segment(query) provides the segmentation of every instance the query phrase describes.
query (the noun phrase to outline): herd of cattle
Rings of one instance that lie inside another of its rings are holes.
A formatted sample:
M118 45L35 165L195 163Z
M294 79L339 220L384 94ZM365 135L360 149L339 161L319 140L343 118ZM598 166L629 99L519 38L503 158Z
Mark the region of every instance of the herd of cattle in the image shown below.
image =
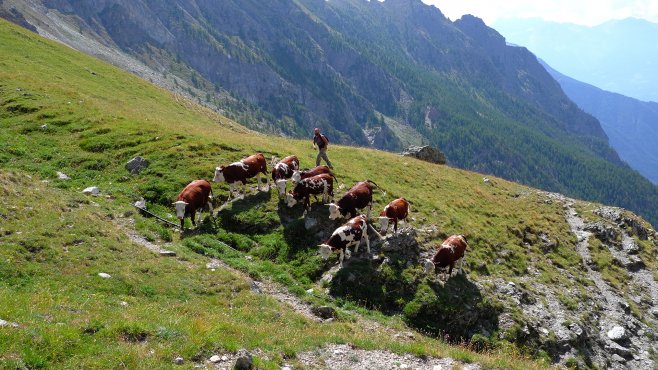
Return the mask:
M356 183L337 202L333 202L335 176L327 166L318 166L309 170L300 170L297 156L288 156L278 161L273 157L272 164L272 178L280 198L284 198L290 208L302 201L305 209L304 216L310 208L310 196L321 196L324 203L329 202L329 219L334 220L340 217L348 219L346 223L336 229L328 239L320 245L320 254L325 260L334 252L339 251L339 264L341 268L345 254L349 254L349 247L354 246L356 254L361 243L365 240L368 253L370 252L368 227L379 237L386 234L392 223L396 235L399 221L406 220L409 214L409 202L403 198L392 200L379 215L380 232L376 231L367 221L371 218L372 196L374 188L380 186L369 180ZM260 152L226 166L216 167L213 182L225 182L229 184L229 199L233 196L240 198L245 198L247 179L257 177L257 189L261 191L262 175L268 175L266 158ZM190 217L192 224L196 226L195 215L207 207L212 215L213 211L212 202L213 194L211 184L205 180L194 180L182 190L174 204L182 230L185 217ZM460 272L462 271L463 259L467 244L466 238L462 235L453 235L446 239L437 249L433 257L424 262L425 272L430 273L449 266L448 277L456 262L460 261ZM293 185L293 189L286 193L286 185L289 180ZM367 207L367 215L357 213ZM266 176L265 183L267 190L270 184ZM242 193L238 188L242 183Z

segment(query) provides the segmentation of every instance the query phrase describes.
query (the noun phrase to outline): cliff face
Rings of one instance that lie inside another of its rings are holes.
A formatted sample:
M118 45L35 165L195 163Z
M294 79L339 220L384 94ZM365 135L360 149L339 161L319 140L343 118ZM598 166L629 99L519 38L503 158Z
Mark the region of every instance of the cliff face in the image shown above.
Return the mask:
M256 130L294 137L308 137L313 127L321 127L334 142L399 151L410 144L435 146L445 153L449 164L495 175L548 190L618 205L637 211L654 221L655 208L647 207L658 198L658 190L622 163L596 119L580 110L526 49L507 46L502 36L471 15L452 23L436 8L415 0L388 0L384 2L355 0L322 1L318 0L281 1L231 0L216 2L196 0L155 1L151 0L31 0L27 1L5 0L0 8L13 9L41 32L112 61L119 55L139 62L126 64L130 70L214 108ZM629 184L645 195L634 197L619 193L618 189Z

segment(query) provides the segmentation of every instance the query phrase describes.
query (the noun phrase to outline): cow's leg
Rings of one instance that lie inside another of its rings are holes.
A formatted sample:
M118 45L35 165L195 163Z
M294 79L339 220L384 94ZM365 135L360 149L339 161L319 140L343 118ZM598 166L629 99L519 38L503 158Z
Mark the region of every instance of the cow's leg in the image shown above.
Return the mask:
M448 273L448 277L452 275L451 274L455 264L454 260L453 262L450 263L450 265Z
M459 274L463 274L463 266L465 257L465 253L460 260L459 273Z
M339 267L342 268L343 266L344 254L343 249L340 249L339 254Z
M362 238L356 242L356 245L354 251L355 254L358 253L358 250L361 242L363 238Z
M244 198L246 195L247 191L247 187L246 180L242 182L243 188L241 196L240 194L240 199L244 199Z
M367 249L367 253L370 254L370 247L369 238L367 232L367 227L364 231L362 239L365 238L366 245Z
M394 218L394 235L397 235L398 227L398 219L396 218Z
M370 219L371 215L371 213L372 203L369 203L367 207L368 207L367 215L367 219Z
M190 217L192 224L192 225L196 227L195 218L196 215L196 211L191 211L190 213Z

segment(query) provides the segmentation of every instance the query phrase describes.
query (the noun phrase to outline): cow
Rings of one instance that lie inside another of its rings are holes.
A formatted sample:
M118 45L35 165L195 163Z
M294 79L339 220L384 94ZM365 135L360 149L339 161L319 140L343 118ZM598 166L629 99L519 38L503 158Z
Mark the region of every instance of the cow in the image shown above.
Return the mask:
M432 259L427 259L424 265L426 274L434 271L438 274L440 268L444 268L449 265L449 270L446 279L450 276L453 268L457 260L460 260L459 274L463 272L463 264L465 252L468 244L465 235L452 235L442 242Z
M301 170L294 171L292 177L291 177L293 184L297 183L302 179L314 176L321 174L331 174L333 177L333 174L330 168L326 166L322 165L323 166L318 166L311 169Z
M177 197L177 201L173 203L175 207L177 217L180 221L182 231L184 224L184 218L189 215L193 226L196 226L195 217L197 210L199 211L199 223L201 220L201 212L206 204L207 205L211 216L213 212L212 201L212 191L211 184L206 180L195 180L188 184Z
M335 230L327 241L319 245L319 252L322 258L326 260L334 251L338 250L340 254L339 259L339 267L342 267L345 254L349 259L350 255L348 247L355 245L354 253L357 253L360 243L365 239L366 242L367 252L370 253L370 246L366 228L370 225L367 224L367 217L364 215L358 215L347 222Z
M273 165L272 172L272 179L278 189L279 197L284 197L286 190L286 181L292 177L293 173L299 169L299 161L297 157L293 155L284 158Z
M257 187L260 192L261 188L261 174L267 175L267 166L265 158L260 152L226 166L216 167L213 182L219 182L226 181L229 185L229 198L233 193L235 188L238 183L242 183L243 187L243 197L246 192L246 185L247 179L251 178L257 175ZM266 185L269 186L269 179L266 178Z
M305 210L304 217L310 208L310 195L315 195L322 194L323 198L323 202L333 201L333 177L329 174L320 174L315 176L306 178L299 181L291 191L287 194L286 199L287 205L292 208L299 201L303 199Z
M380 222L380 233L385 235L387 232L391 222L393 222L394 228L394 235L397 234L397 228L399 220L406 220L408 216L409 212L410 206L409 202L404 198L399 198L390 202L384 209L380 214L379 220Z
M372 205L372 197L373 185L379 187L377 184L370 180L359 182L350 189L335 203L329 203L329 219L334 220L341 216L344 217L349 218L357 214L357 209L368 207L367 217L370 218L370 216Z

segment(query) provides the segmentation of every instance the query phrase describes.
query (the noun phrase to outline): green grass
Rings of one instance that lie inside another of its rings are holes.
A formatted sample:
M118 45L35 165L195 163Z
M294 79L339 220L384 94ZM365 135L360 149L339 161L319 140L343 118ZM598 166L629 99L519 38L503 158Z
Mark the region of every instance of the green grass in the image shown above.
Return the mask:
M401 195L412 201L412 226L437 226L438 234L423 246L428 249L451 233L465 233L470 238L465 277L453 278L444 288L422 274L420 266L392 257L390 266L377 271L364 261L345 267L327 287L336 297L334 302L323 293L308 296L306 289L324 290L316 284L322 273L337 262L335 257L323 262L317 254L318 235L305 229L299 208L287 209L273 192L251 195L221 211L215 220L206 219L197 231L179 234L133 212L132 201L144 196L150 210L175 222L170 204L181 189L194 178L211 178L214 167L256 152L280 156L296 153L304 167L312 166L316 156L309 142L256 134L219 115L100 62L0 21L0 179L3 202L0 206L0 318L22 324L20 329L0 328L0 367L167 368L176 356L202 361L213 352L260 348L271 358L258 360L264 368L277 368L289 354L311 350L326 343L351 343L361 348L450 357L495 368L541 368L545 363L527 360L516 346L490 338L481 354L465 346L452 346L431 336L450 330L453 338L468 340L469 326L455 331L443 318L463 315L472 311L496 333L496 318L503 305L491 297L490 287L480 290L472 281L499 278L513 281L532 267L539 269L543 282L576 289L579 283L565 276L564 271L578 277L581 266L560 204L547 202L535 190L495 178L494 185L484 183L481 175L373 150L332 145L329 154L341 183L347 184L371 178L386 190L375 192L375 210ZM245 280L222 269L213 272L205 268L208 256L216 257L253 277L273 279L314 304L332 304L339 308L340 321L320 325L303 318L266 296L252 294ZM178 259L162 258L131 242L114 224L127 218L135 218L134 228L150 241L171 243L167 248L177 251ZM429 334L402 345L383 330L366 331L355 317L362 314L387 326L405 330L405 322ZM135 155L141 155L152 163L139 176L130 175L122 166ZM328 221L326 208L315 204L311 213L327 230L340 224ZM219 204L227 198L227 184L212 184ZM87 197L79 191L92 184L101 187L101 197ZM540 232L556 243L548 249L539 238ZM72 180L57 180L56 171L65 172ZM112 279L100 279L98 272L111 273ZM359 284L349 283L351 273Z

